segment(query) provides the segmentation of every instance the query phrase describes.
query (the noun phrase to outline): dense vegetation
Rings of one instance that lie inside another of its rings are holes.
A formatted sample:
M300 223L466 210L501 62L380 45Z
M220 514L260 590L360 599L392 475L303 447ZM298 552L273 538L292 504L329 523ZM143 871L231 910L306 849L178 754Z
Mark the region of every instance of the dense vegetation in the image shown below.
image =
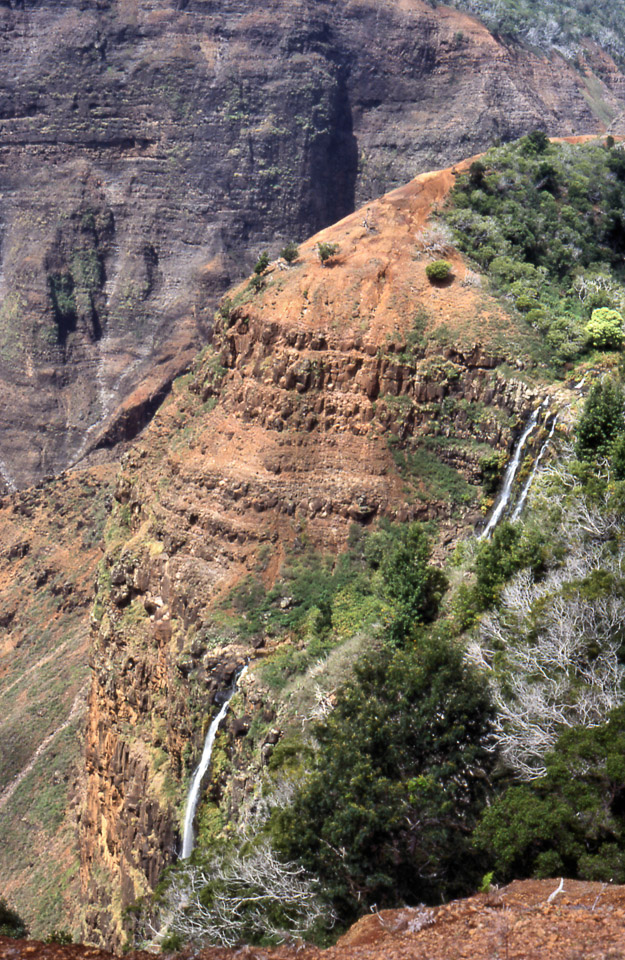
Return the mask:
M555 48L571 58L577 55L585 39L593 39L619 62L625 61L625 4L620 0L607 0L601 3L591 3L586 0L515 0L451 0L451 5L472 13L485 23L495 34L524 41L545 51Z
M350 921L375 904L379 907L438 900L469 892L478 882L484 869L470 838L486 796L487 772L492 768L493 758L487 749L491 708L487 694L476 673L463 662L461 650L434 636L408 650L385 649L357 663L354 679L345 685L329 718L315 729L319 746L310 772L295 796L294 803L274 816L273 833L278 851L301 862L320 880L342 922Z
M458 245L488 276L495 292L544 337L550 359L557 364L573 361L594 347L605 349L618 348L622 342L622 317L625 304L623 257L625 250L625 152L619 147L596 141L585 145L553 144L539 130L510 145L494 149L472 164L467 174L458 177L445 218L454 233Z

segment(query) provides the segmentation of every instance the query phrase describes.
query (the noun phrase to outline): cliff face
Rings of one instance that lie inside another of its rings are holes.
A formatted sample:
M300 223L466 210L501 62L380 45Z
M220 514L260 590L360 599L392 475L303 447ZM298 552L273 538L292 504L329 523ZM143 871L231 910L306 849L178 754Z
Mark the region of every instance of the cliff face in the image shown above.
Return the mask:
M422 170L487 147L495 137L510 138L541 124L553 134L597 130L622 108L623 75L601 51L590 49L581 69L497 42L481 25L460 13L414 0L268 0L260 7L245 0L189 0L168 6L149 0L66 0L56 3L9 0L0 9L0 215L4 227L0 256L0 484L21 486L60 469L96 448L134 435L143 426L210 327L215 299L228 283L245 273L259 249L309 234Z
M480 458L494 449L505 452L540 391L508 373L534 346L532 331L515 328L452 250L454 276L450 285L431 286L415 241L434 203L441 202L454 179L451 171L421 177L305 243L296 264L272 263L258 292L244 284L222 305L215 339L180 382L138 444L125 457L118 479L94 614L93 672L86 747L88 785L81 830L82 876L87 901L86 928L90 939L120 944L122 907L151 888L179 848L179 828L189 774L197 758L215 695L224 690L246 658L252 660L226 752L236 759L220 788L232 819L254 789L257 769L281 734L271 729L258 759L250 760L231 740L245 735L254 717L270 726L276 713L253 662L273 655L276 640L262 630L246 631L231 614L237 591L254 577L269 586L278 580L286 556L304 546L335 554L346 544L351 524L365 525L377 518L434 520L439 524L439 542L451 541L479 520ZM339 252L323 267L314 249L317 241L339 243Z
M103 552L101 545L104 524L111 502L112 468L100 467L57 478L29 490L0 498L0 837L0 872L2 895L27 915L34 935L44 935L59 925L72 929L79 889L76 813L81 801L84 736L88 682L89 621L95 571Z

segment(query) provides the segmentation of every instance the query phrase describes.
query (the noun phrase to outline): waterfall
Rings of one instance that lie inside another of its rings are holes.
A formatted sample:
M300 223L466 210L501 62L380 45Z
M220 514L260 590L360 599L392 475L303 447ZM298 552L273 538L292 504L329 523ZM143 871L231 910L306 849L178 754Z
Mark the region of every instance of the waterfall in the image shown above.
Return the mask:
M5 463L0 458L0 476L5 483L9 491L12 492L16 491L17 489L16 485L11 476Z
M536 426L542 408L549 402L546 398L541 405L534 411L516 446L513 457L508 466L505 474L502 489L485 529L479 534L478 540L487 538L496 526L508 505L513 484L520 464L523 451L528 438Z
M199 799L202 780L209 768L214 741L219 728L227 712L230 701L237 690L239 682L248 669L246 665L236 679L231 690L222 706L210 725L206 738L200 762L194 773L190 784L185 813L181 859L187 859L192 853L194 846L193 824Z
M518 522L532 483L536 474L541 460L553 436L559 415L555 414L548 436L541 447L530 474L524 486L511 518L513 522Z

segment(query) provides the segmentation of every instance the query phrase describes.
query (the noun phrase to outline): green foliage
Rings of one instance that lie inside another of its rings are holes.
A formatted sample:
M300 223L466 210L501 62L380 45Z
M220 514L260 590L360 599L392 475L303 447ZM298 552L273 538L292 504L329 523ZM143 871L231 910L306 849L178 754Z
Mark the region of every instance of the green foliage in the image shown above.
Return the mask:
M521 139L520 143L523 153L528 156L536 156L545 153L549 146L549 139L544 131L537 129L532 132Z
M280 251L280 255L286 262L290 264L296 261L299 256L299 249L296 243L291 241Z
M55 316L57 322L68 323L75 321L77 311L74 290L74 283L71 274L67 273L55 273L48 276L48 284L50 296Z
M574 317L565 315L553 318L549 324L540 324L541 328L546 328L545 341L553 350L558 359L565 361L575 360L583 354L587 345L587 336L579 321Z
M438 260L430 263L426 266L426 275L431 282L442 282L450 277L452 270L452 264L445 260Z
M3 898L0 897L0 936L10 937L20 939L27 937L28 933L28 928L20 916L7 905Z
M604 307L592 310L591 318L586 325L585 329L592 345L600 349L615 349L621 346L625 337L623 330L623 318L618 311Z
M160 946L163 953L174 953L180 951L184 947L185 941L184 937L179 933L171 932L163 938Z
M267 251L263 251L260 255L256 264L254 268L254 273L258 276L262 275L266 270L270 262L269 255Z
M493 494L497 490L502 477L507 458L505 453L496 451L491 454L485 456L480 459L480 465L481 479L486 493Z
M606 456L617 436L625 430L624 412L625 398L622 387L612 377L605 377L602 381L595 381L590 390L577 429L575 451L578 458L583 461L591 461L600 456Z
M264 279L260 274L255 273L251 278L249 284L250 289L257 293L264 287L265 283Z
M574 361L592 344L602 348L620 345L622 335L610 314L592 318L596 309L622 310L625 302L623 255L625 251L625 160L621 151L609 150L599 142L578 145L551 144L542 132L535 132L517 142L491 150L464 175L457 178L445 219L453 230L458 247L487 271L494 289L508 306L516 308L542 335L547 357L557 365Z
M318 255L322 264L324 264L336 255L340 251L340 247L338 243L324 242L318 242L317 247Z
M620 481L625 481L625 431L618 434L612 445L610 453L610 464L612 468L615 480Z
M434 447L435 438L426 438L423 445L413 449L402 449L394 446L392 450L393 458L401 476L411 482L416 488L416 496L427 500L438 499L456 504L469 504L475 497L475 488L470 485L459 471L441 460L440 453L427 447Z
M475 580L471 586L464 584L457 590L453 603L453 613L459 629L465 629L474 623L479 614L493 606L496 602L505 583L519 570L530 567L536 574L542 570L546 556L546 543L541 535L504 521L496 527L490 540L481 541L477 550L473 564Z
M300 788L292 806L273 815L273 833L277 847L288 857L295 857L320 878L342 921L349 921L375 904L380 907L403 902L435 901L472 890L484 871L471 846L470 832L484 801L485 787L484 769L489 770L493 760L486 748L490 708L482 685L464 664L460 650L434 638L407 651L387 648L357 663L354 678L340 690L334 712L315 732L320 745L311 773Z
M571 729L562 734L553 753L546 758L547 775L530 783L510 786L485 813L476 834L478 841L490 854L498 879L504 882L517 877L561 875L585 880L625 882L625 707L614 710L608 723L600 727Z
M307 640L304 651L290 648L281 655L279 674L283 679L305 668L311 658L318 657L332 644L332 634L337 631L345 639L357 630L371 625L392 607L391 620L397 618L406 623L429 622L435 613L446 582L440 570L428 566L429 544L418 525L386 524L373 533L353 524L347 550L337 558L315 552L305 542L297 542L291 550L274 586L268 592L258 577L250 575L232 590L222 606L233 609L238 616L237 631L250 637L262 633L276 635L288 630L292 636ZM406 557L406 586L401 588L401 557ZM413 588L420 591L417 596L407 596Z
M437 615L442 597L447 588L447 580L443 571L429 564L431 550L429 542L422 529L416 524L412 524L401 531L398 541L385 553L380 566L384 593L391 605L391 615L387 630L388 637L395 643L401 643L414 637L418 626L432 622Z

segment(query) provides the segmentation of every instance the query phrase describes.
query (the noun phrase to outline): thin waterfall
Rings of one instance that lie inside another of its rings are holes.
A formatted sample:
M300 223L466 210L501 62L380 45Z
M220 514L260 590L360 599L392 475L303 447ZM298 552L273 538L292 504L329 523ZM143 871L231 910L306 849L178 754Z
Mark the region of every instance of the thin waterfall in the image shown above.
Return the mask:
M559 414L556 413L553 419L551 427L548 436L542 445L529 476L524 486L511 518L513 523L519 520L524 505L541 460L549 445L554 433L558 419Z
M0 458L0 476L5 483L9 491L12 492L16 491L17 487L11 476L5 463Z
M513 457L507 468L501 492L485 528L478 536L478 540L487 538L496 526L509 502L513 484L520 465L521 459L527 440L537 424L541 410L548 402L547 398L532 414L529 421L516 446Z
M202 781L209 768L215 738L219 728L226 714L231 700L238 688L238 684L248 669L247 664L237 677L229 694L218 713L211 723L205 741L202 756L199 764L194 773L190 784L185 813L181 859L189 858L193 851L195 838L194 839L193 825L199 800Z

